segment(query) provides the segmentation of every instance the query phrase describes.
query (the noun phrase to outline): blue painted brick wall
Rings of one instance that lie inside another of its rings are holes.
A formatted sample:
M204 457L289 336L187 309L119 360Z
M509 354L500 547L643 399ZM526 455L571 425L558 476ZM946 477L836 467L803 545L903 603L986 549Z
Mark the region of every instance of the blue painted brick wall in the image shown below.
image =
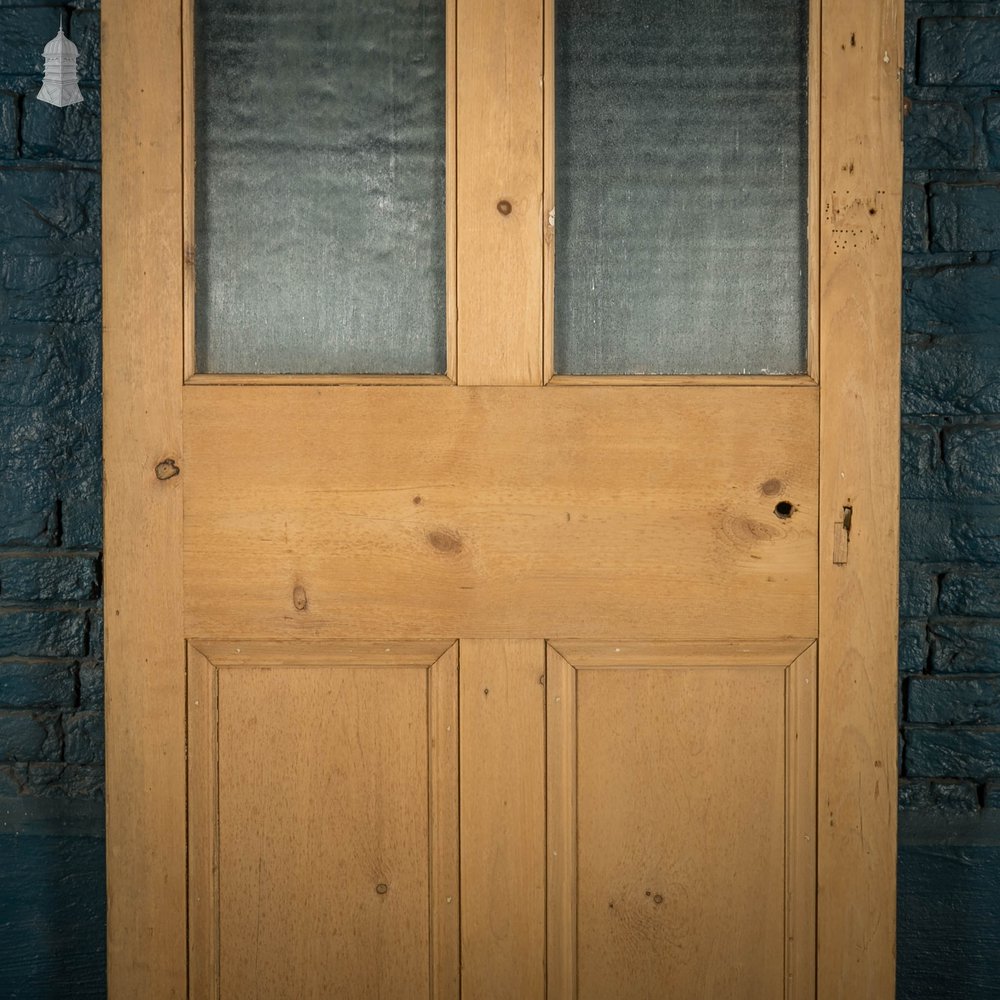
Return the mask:
M104 996L103 785L103 701L101 660L100 241L99 14L97 0L63 4L30 0L0 0L0 997L81 998ZM81 48L82 105L58 110L35 99L41 76L41 49L58 28L61 11L69 34Z
M901 764L898 947L898 996L903 1000L982 1000L1000 997L1000 3L908 2L906 9L902 475L901 606L900 648Z
M100 588L99 0L0 0L0 998L103 997L103 775ZM955 1L907 3L904 225L903 514L900 641L903 839L900 867L899 995L902 1000L1000 997L1000 839L989 819L1000 815L1000 110L1000 3ZM79 48L85 104L62 111L37 102L42 47L54 32L61 10Z
M902 529L901 687L903 711L902 800L904 807L925 808L929 801L986 804L990 783L1000 779L1000 686L1000 631L1000 4L954 1L908 3L905 130ZM933 784L954 784L945 797Z

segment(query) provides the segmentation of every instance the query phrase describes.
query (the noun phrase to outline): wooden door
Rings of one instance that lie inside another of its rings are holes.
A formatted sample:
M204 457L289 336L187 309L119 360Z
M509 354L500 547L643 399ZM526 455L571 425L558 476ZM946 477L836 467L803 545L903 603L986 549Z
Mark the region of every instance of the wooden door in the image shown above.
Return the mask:
M895 0L812 4L809 371L799 376L560 376L553 366L553 8L540 0L453 0L448 9L448 369L442 376L245 376L198 372L194 344L192 4L171 0L151 8L110 0L103 5L109 977L112 998L450 997L499 998L890 998L893 990L895 819L895 625L897 474L901 5Z

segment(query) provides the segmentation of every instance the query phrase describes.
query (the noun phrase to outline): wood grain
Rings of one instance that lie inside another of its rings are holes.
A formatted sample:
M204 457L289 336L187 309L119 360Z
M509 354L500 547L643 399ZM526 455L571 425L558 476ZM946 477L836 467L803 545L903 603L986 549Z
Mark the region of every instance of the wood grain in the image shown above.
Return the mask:
M189 1000L219 1000L219 951L218 928L219 873L218 862L218 749L217 744L218 700L218 670L205 653L192 644L188 644L188 700L187 704L188 784L187 816L188 840Z
M858 997L892 998L894 986L896 827L898 471L901 185L900 69L902 64L903 4L897 0L827 2L823 6L822 75L821 395L819 709L819 995L822 1000L853 1000ZM847 562L834 562L834 525L843 519L843 507L853 506Z
M542 378L542 77L543 69L542 8L538 0L464 0L458 5L457 110L458 144L457 213L458 381L466 385L539 385Z
M574 1000L577 996L577 927L578 911L577 888L577 819L576 672L572 664L552 645L548 645L546 655L547 846L547 1000Z
M817 785L817 643L812 643L790 665L786 673L786 914L785 997L789 1000L816 1000L816 967Z
M545 649L543 641L462 640L460 644L461 794L462 996L492 1000L542 1000L546 996L545 963L546 934L545 783Z
M124 0L107 0L102 9L103 252L105 545L104 561L107 763L108 992L111 1000L181 998L187 993L185 810L185 656L181 610L182 476L160 481L154 466L170 457L184 470L181 434L181 386L183 375L181 120L181 32L179 3L146 9Z
M350 998L425 996L458 1000L458 800L457 649L453 643L431 666L352 663L295 664L295 644L288 644L283 664L220 666L192 648L190 715L192 962L192 997Z
M583 386L587 385L616 386L655 386L674 387L697 386L758 387L816 386L816 381L809 375L694 375L688 374L666 375L561 375L555 374L546 381L549 386Z
M452 643L432 665L429 672L429 725L430 745L429 760L430 888L429 897L431 945L430 965L431 969L430 1000L459 1000L461 987L459 760L458 669L458 643Z
M785 941L785 690L784 667L673 670L577 671L576 753L578 993L579 1000L660 1000L663 996L764 998L782 996Z
M661 640L646 642L623 642L564 640L554 639L549 642L550 649L555 650L578 669L630 669L648 667L690 669L694 667L785 666L793 661L813 644L813 639L790 639L746 641L697 641L673 642Z
M567 394L540 388L283 388L231 390L185 387L188 467L185 490L187 633L204 638L261 638L378 635L399 639L463 636L526 638L545 636L718 639L816 635L816 391L808 388L756 389L689 388L675 395L644 388L583 388ZM795 505L793 517L779 519L773 509L784 498ZM296 587L308 597L303 611L293 604Z
M549 643L547 649L548 859L549 997L603 1000L674 995L815 1000L816 845L816 642L720 644L713 658L708 643ZM657 879L670 884L670 892L652 886Z

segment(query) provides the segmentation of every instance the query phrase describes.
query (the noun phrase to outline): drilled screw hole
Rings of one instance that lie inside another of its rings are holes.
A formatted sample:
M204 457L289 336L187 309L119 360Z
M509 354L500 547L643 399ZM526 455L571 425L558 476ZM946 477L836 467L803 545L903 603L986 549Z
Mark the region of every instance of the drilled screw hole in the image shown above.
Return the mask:
M777 517L781 519L787 519L791 517L794 511L794 507L791 502L784 500L777 503L774 509L774 512Z

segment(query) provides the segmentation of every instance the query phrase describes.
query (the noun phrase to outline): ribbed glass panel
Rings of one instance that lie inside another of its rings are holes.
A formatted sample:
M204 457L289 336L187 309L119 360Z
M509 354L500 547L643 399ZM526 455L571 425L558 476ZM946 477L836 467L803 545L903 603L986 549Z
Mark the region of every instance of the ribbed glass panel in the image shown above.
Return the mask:
M556 0L556 249L555 320L556 370L561 373L797 373L805 370L807 289L807 0Z
M445 370L445 0L254 0L196 0L196 357L199 371L218 373L437 373Z

